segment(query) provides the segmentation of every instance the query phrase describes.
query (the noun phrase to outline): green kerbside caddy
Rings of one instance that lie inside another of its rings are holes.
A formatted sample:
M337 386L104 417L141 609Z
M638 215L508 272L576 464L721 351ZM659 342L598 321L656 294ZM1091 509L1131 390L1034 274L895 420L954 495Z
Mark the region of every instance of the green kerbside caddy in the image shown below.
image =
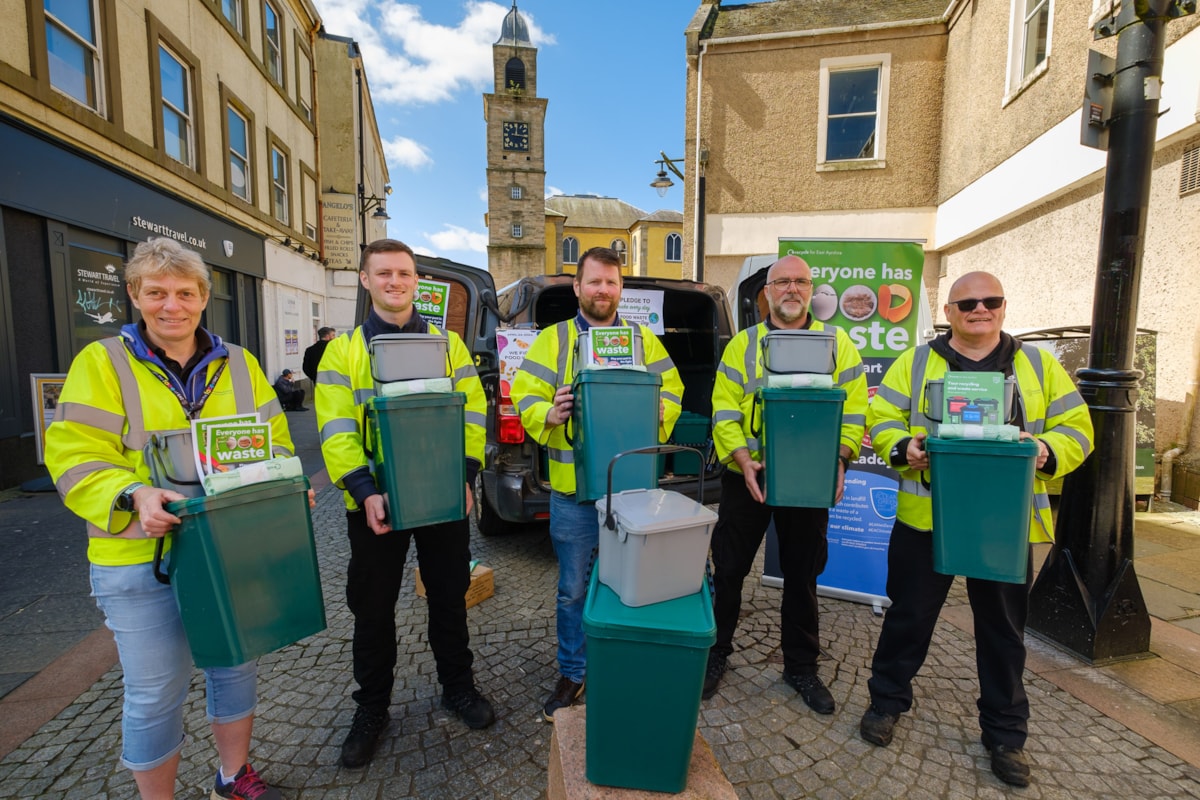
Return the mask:
M766 504L779 507L830 508L835 504L842 414L846 392L837 388L763 388L758 390L754 405L761 415L760 444L763 456Z
M1008 442L967 439L943 439L931 437L926 439L926 448L929 452L933 517L934 568L938 573L1014 583L1025 583L1027 574L1032 501L1037 445L1031 441Z
M198 497L169 503L165 508L182 520L172 533L167 574L161 573L162 539L155 554L155 573L161 582L171 583L196 667L230 667L245 663L325 629L326 622L310 512L307 478L297 477L250 485L212 496Z
M578 502L594 501L605 496L609 463L618 453L658 445L659 394L662 379L659 375L633 369L608 368L583 370L575 378L572 416L568 423L568 441L572 444L576 483L576 498ZM631 459L618 465L613 476L612 491L657 488L658 466L655 459Z
M426 393L371 398L368 408L368 415L375 437L373 456L377 482L388 498L388 519L393 530L401 530L463 519L466 514L465 503L466 481L464 454L465 450L464 410L467 396L460 392L432 392Z

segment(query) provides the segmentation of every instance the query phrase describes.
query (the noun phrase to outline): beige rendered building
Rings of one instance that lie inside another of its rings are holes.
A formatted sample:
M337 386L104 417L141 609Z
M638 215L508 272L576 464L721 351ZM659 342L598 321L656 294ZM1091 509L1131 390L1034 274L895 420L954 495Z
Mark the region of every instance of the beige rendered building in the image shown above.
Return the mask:
M1010 302L1006 326L1014 331L1091 323L1106 153L1080 145L1080 115L1089 47L1115 55L1116 38L1093 41L1092 24L1102 12L1100 0L911 0L849 4L824 0L776 0L742 5L702 2L687 28L688 84L686 108L687 176L704 175L704 279L728 286L748 256L777 252L778 238L922 240L925 248L925 282L937 322L951 282L968 271L984 269L1000 275ZM1137 325L1157 332L1157 450L1185 463L1200 461L1200 440L1191 419L1200 361L1200 330L1188 308L1200 303L1200 273L1192 268L1200 238L1200 21L1194 15L1170 22ZM695 191L685 204L685 263L692 264L700 198Z
M134 0L0 0L0 9L9 23L0 30L0 245L0 488L42 477L40 435L48 408L31 390L31 375L61 376L85 344L116 333L135 316L124 290L121 266L139 240L167 235L198 251L212 270L213 291L203 324L222 337L254 351L272 380L285 366L298 371L304 349L327 318L317 121L322 118L314 73L314 47L321 20L310 0ZM380 158L370 171L380 187L387 179ZM349 94L352 82L331 91Z

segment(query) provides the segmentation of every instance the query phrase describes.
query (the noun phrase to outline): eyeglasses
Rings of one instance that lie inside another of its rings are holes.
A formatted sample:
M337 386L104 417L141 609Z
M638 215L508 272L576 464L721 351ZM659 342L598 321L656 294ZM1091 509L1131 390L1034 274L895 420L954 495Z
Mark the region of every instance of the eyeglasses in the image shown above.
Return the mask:
M958 310L962 313L967 313L975 310L978 304L982 303L987 310L994 310L1000 308L1006 299L1002 296L991 296L983 298L966 298L954 301L948 301L949 305L957 306Z
M811 287L812 283L811 279L805 278L796 278L792 279L784 278L769 281L769 284L778 291L785 291L789 289L794 285L800 289L805 289Z

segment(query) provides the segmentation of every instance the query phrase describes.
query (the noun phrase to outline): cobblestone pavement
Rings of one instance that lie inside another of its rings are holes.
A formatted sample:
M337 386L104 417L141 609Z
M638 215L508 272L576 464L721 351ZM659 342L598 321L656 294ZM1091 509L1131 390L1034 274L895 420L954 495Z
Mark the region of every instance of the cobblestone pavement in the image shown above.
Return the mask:
M833 717L818 717L781 681L777 631L779 591L748 580L743 616L730 669L717 696L702 705L700 728L741 798L1080 798L1200 798L1200 772L1046 681L1027 674L1032 713L1028 750L1035 775L1031 788L1015 790L993 778L977 734L974 650L968 634L940 623L923 674L917 679L915 708L900 721L891 747L878 749L859 740L856 725L866 703L867 665L881 624L869 607L833 599L822 599L823 640L828 654L820 669L839 706ZM543 798L551 728L540 720L540 704L555 683L553 597L557 566L544 528L502 538L473 540L474 556L495 569L496 595L469 611L478 684L496 707L498 720L488 731L470 731L442 708L426 641L423 605L407 579L399 603L399 660L390 727L367 768L347 771L338 765L340 743L351 721L350 616L343 601L348 548L339 492L325 489L314 513L329 625L326 631L260 660L260 699L252 757L257 768L289 798ZM0 763L0 798L128 798L136 795L129 773L119 766L120 670L115 668ZM198 672L187 706L188 743L183 750L179 798L207 798L216 762L205 720L202 684ZM966 603L961 581L952 592L950 604Z

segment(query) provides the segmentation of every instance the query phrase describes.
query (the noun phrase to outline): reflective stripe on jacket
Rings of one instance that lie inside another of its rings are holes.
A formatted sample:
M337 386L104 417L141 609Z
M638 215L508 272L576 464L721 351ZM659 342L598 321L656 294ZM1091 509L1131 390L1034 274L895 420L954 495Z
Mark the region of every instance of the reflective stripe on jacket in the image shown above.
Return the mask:
M762 361L762 342L769 330L765 322L741 331L731 339L724 352L717 370L712 393L713 421L713 439L720 460L736 472L741 472L732 454L740 448L747 448L752 460L761 461L761 445L751 427L756 390L766 386ZM852 461L858 457L865 427L868 394L866 377L860 354L844 331L840 328L814 320L809 330L818 331L828 328L836 332L836 353L834 385L846 391L839 442L850 449ZM761 418L756 424L761 428Z
M154 434L191 429L191 420L179 401L155 373L163 369L137 357L123 338L115 337L88 344L72 362L51 426L46 433L46 464L66 505L86 521L89 535L88 559L102 566L121 566L152 561L155 544L142 533L136 514L115 510L118 495L133 482L153 483L142 449ZM294 448L280 402L254 356L238 346L221 343L216 337L214 350L192 372L205 384L223 363L227 363L198 417L203 418L255 413L271 425L273 455L292 456Z
M368 442L366 406L376 394L367 344L361 325L352 331L341 335L330 341L321 360L315 394L315 405L322 452L330 480L343 490L346 509L357 510L358 506L345 487L344 478L356 470L373 467L365 449ZM447 376L453 379L455 390L465 395L465 458L484 463L486 398L470 353L460 337L454 331L443 331L430 324L429 333L448 337L448 359ZM409 457L419 459L421 453L411 453Z
M566 438L566 425L547 426L546 418L553 406L553 398L558 388L571 382L574 376L573 362L578 330L573 318L542 330L528 351L511 387L511 397L520 413L522 423L529 436L548 449L550 483L553 490L563 494L574 494L576 490L573 450ZM659 375L661 379L660 398L663 411L659 427L659 442L666 442L682 411L681 403L684 387L678 371L660 340L647 326L639 324L643 351L642 362L649 372Z
M1029 535L1031 541L1041 542L1053 540L1053 523L1045 481L1065 475L1078 467L1093 449L1093 429L1089 410L1066 371L1051 353L1029 344L1021 344L1013 359L1013 367L1024 430L1045 443L1056 457L1054 474L1035 473L1033 509ZM919 433L931 433L933 426L926 414L925 386L929 381L943 378L948 369L948 361L927 345L921 345L902 354L887 372L870 405L868 419L873 450L888 463L891 449L904 439ZM922 472L901 467L897 516L900 521L917 530L930 531L932 527L932 507L930 491L922 481Z

